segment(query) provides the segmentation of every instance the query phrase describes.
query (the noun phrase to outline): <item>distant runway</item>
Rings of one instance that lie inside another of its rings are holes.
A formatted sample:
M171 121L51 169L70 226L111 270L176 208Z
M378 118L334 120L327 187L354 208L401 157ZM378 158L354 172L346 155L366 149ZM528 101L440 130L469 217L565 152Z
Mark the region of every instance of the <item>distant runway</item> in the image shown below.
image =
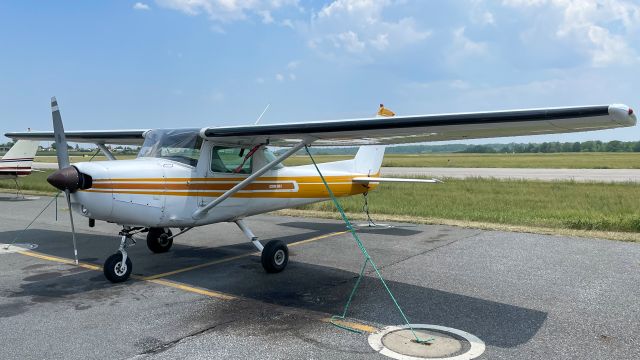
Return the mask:
M543 169L521 168L433 168L411 167L384 167L381 172L383 176L424 176L440 178L458 178L462 179L472 177L507 179L519 179L549 181L566 180L573 180L583 182L640 182L640 169Z
M397 177L416 176L423 176L441 178L457 178L461 179L473 177L507 179L539 180L544 181L573 180L583 182L640 182L640 169L543 169L521 168L436 168L414 167L383 167L381 172L383 176L393 176ZM35 162L33 168L42 170L49 169L57 169L57 163L39 163Z

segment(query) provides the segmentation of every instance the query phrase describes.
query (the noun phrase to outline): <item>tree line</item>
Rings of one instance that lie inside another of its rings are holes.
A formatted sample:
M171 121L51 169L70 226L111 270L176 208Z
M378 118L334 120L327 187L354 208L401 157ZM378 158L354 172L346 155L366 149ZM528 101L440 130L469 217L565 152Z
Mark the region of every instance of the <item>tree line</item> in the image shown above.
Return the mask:
M572 152L640 152L640 141L634 142L611 141L607 142L597 141L586 141L584 142L555 142L531 143L492 144L484 145L475 145L469 146L458 152L465 153L549 153Z

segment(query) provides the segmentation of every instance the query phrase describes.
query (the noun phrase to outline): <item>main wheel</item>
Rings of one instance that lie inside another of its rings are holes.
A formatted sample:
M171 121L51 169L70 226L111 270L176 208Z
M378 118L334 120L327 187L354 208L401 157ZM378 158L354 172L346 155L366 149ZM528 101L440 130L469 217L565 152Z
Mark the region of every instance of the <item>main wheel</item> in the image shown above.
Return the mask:
M122 260L123 256L122 253L119 252L108 257L104 264L104 268L103 268L105 277L110 281L114 283L124 282L129 278L132 271L132 262L128 256L123 266Z
M173 235L170 229L158 228L150 228L150 229L147 235L147 245L150 250L155 253L163 253L169 251L173 243L173 239L169 237Z
M282 271L286 266L288 262L288 249L287 245L283 242L279 240L271 240L265 245L261 255L261 259L262 265L266 272L271 273L277 273Z

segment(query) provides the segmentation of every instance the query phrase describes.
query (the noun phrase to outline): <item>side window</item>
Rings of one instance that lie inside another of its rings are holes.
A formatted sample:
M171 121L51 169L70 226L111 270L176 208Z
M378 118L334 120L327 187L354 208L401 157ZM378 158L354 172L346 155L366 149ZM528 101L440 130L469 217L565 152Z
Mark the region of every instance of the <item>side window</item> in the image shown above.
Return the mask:
M214 146L211 159L211 171L219 173L231 173L250 174L251 172L252 157L245 160L245 156L249 150L241 148L234 148Z

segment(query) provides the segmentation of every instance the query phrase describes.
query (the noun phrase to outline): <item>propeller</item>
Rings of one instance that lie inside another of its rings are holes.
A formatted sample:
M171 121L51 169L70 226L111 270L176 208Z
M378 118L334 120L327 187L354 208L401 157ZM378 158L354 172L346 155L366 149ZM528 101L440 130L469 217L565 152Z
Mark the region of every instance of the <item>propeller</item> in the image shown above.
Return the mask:
M75 264L78 265L78 253L77 249L75 228L73 218L73 212L71 206L71 194L81 188L85 188L86 184L86 176L79 172L78 169L70 165L66 139L60 112L56 98L52 96L51 101L52 118L57 157L59 169L48 177L47 180L50 184L65 193L69 211L74 251L74 256Z

